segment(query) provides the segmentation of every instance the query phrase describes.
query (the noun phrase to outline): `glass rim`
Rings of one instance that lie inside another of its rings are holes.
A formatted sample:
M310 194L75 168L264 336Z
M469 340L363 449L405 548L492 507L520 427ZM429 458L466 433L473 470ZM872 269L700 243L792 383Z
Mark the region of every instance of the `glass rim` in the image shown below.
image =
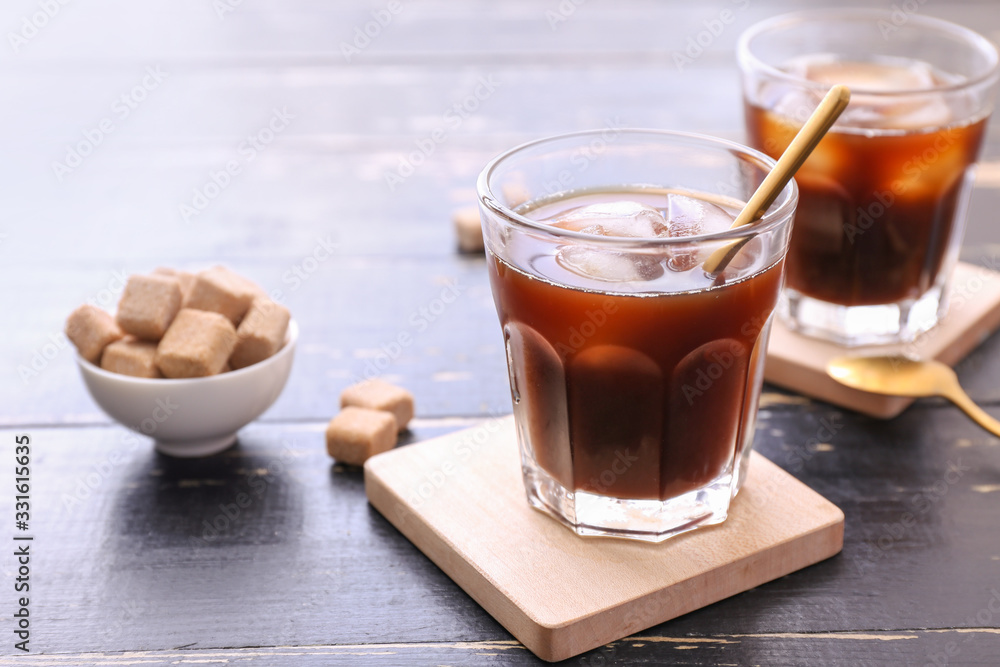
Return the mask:
M497 167L505 161L530 148L563 140L599 136L607 132L607 127L548 136L523 143L501 153L490 160L477 178L477 196L480 204L515 228L542 233L551 237L577 241L593 245L629 249L661 248L679 244L691 245L751 238L769 232L783 224L790 224L798 198L798 187L794 178L789 181L761 219L753 223L719 232L694 236L658 238L607 237L559 228L517 213L502 204L490 186L490 178ZM671 139L726 151L734 156L750 158L760 166L765 177L774 167L777 161L762 152L736 142L698 133L640 128L616 128L614 133L635 136L652 136Z
M892 12L883 9L854 7L856 8L803 10L781 14L758 22L747 28L738 39L736 49L738 61L742 71L752 70L764 72L770 77L794 83L801 87L824 92L833 87L827 84L812 81L777 68L764 62L753 53L750 42L765 32L798 24L844 20L891 20ZM961 81L932 87L887 91L852 87L852 92L886 99L925 94L936 94L967 89L996 79L1000 73L1000 53L995 45L988 39L974 30L947 20L916 14L909 14L905 23L899 27L914 26L961 38L971 49L987 56L988 65L984 73Z

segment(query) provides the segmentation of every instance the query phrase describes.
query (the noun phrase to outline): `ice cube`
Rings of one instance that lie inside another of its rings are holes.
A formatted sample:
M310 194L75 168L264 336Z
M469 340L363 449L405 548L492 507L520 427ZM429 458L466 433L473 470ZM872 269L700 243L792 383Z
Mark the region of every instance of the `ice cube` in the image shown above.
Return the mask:
M876 127L907 130L916 130L946 126L951 123L953 116L951 109L943 96L935 95L925 95L918 97L909 97L896 100L894 104L880 106L881 115L880 124Z
M924 93L917 95L875 95L870 93L896 93L904 91L928 91L945 82L945 77L926 62L914 60L882 62L866 62L838 60L830 56L811 55L791 60L786 67L789 71L813 81L828 85L840 83L849 86L853 92L851 103L839 121L843 125L867 128L920 129L945 125L951 121L952 114L945 98ZM783 105L788 106L788 100L783 100Z
M668 194L667 223L668 236L672 237L691 236L721 232L730 228L735 218L725 210L718 206L706 201L678 194Z
M574 245L564 245L557 251L557 260L564 268L586 277L607 282L633 282L653 280L663 275L664 270L658 257L640 254Z
M776 93L777 100L774 104L773 110L783 121L783 130L787 140L783 142L786 146L819 105L823 97L824 92L802 89L792 88Z
M657 209L637 202L622 200L596 203L579 207L546 220L555 227L600 236L632 238L662 238L668 235L667 223ZM564 268L586 277L607 282L625 282L654 280L664 274L659 256L589 247L581 245L568 244L561 247L557 254L557 260Z
M624 200L620 201L603 202L587 205L562 213L547 220L554 226L564 229L597 235L636 238L655 238L667 236L666 222L660 212L654 208L637 202Z
M829 85L844 84L857 93L872 92L894 92L908 90L921 90L933 88L936 84L936 80L933 67L927 63L915 60L903 62L878 62L848 61L827 56L817 56L813 55L794 59L790 63L792 71L812 81Z
M709 202L677 194L668 194L667 213L668 235L675 238L710 234L729 230L735 218L724 209ZM670 248L667 265L673 271L687 271L702 263L710 253L710 249L700 252L695 244L677 244Z

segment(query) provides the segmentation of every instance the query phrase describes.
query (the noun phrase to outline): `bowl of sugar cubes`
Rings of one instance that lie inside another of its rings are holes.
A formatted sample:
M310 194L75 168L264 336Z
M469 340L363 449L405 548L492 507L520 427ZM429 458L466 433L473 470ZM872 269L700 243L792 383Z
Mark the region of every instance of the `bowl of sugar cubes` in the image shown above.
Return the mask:
M203 457L223 451L235 442L238 430L261 415L280 396L291 370L299 328L287 308L271 300L260 286L225 267L217 266L195 273L161 267L146 275L133 275L128 279L114 315L88 303L74 310L66 321L66 335L76 347L78 366L90 394L103 411L124 426L153 438L158 452L175 457Z

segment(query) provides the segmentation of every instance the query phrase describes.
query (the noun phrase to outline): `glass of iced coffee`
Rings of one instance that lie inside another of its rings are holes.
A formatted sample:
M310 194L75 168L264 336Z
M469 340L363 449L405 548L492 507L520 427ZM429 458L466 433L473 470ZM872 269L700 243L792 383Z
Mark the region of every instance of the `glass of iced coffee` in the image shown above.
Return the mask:
M732 220L775 162L759 152L723 140L681 133L611 129L553 137L520 146L494 159L479 176L478 189L491 285L503 332L524 477L529 502L583 535L605 535L659 541L690 529L723 521L745 476L752 443L770 322L779 296L792 216L797 200L797 187L790 182L760 222L732 230ZM722 246L740 248L730 262L708 273L703 262Z
M944 21L898 11L839 9L801 12L776 17L754 25L741 36L737 49L743 80L748 144L774 157L779 156L827 90L836 83L848 84L853 94L850 105L796 176L801 194L786 264L786 293L779 313L791 329L846 345L908 342L935 325L946 310L946 286L959 252L973 180L973 168L982 144L999 73L997 49L978 33Z

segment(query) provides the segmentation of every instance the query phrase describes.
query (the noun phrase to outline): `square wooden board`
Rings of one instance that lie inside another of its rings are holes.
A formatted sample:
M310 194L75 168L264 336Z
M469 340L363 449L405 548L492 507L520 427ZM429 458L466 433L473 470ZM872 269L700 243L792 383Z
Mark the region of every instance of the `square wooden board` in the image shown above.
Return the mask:
M834 555L842 549L844 515L837 507L755 452L746 482L723 525L699 529L657 544L606 538L583 538L527 504L512 416L450 435L399 448L369 459L365 466L366 491L371 504L498 621L540 658L551 661L565 659L768 582Z
M826 375L826 364L834 358L846 354L892 354L903 353L925 359L936 359L950 366L957 364L1000 326L1000 273L960 262L956 267L950 286L950 310L941 323L909 344L848 348L798 334L789 330L776 319L772 328L765 368L765 381L879 418L894 418L913 402L912 398L885 396L848 388Z

